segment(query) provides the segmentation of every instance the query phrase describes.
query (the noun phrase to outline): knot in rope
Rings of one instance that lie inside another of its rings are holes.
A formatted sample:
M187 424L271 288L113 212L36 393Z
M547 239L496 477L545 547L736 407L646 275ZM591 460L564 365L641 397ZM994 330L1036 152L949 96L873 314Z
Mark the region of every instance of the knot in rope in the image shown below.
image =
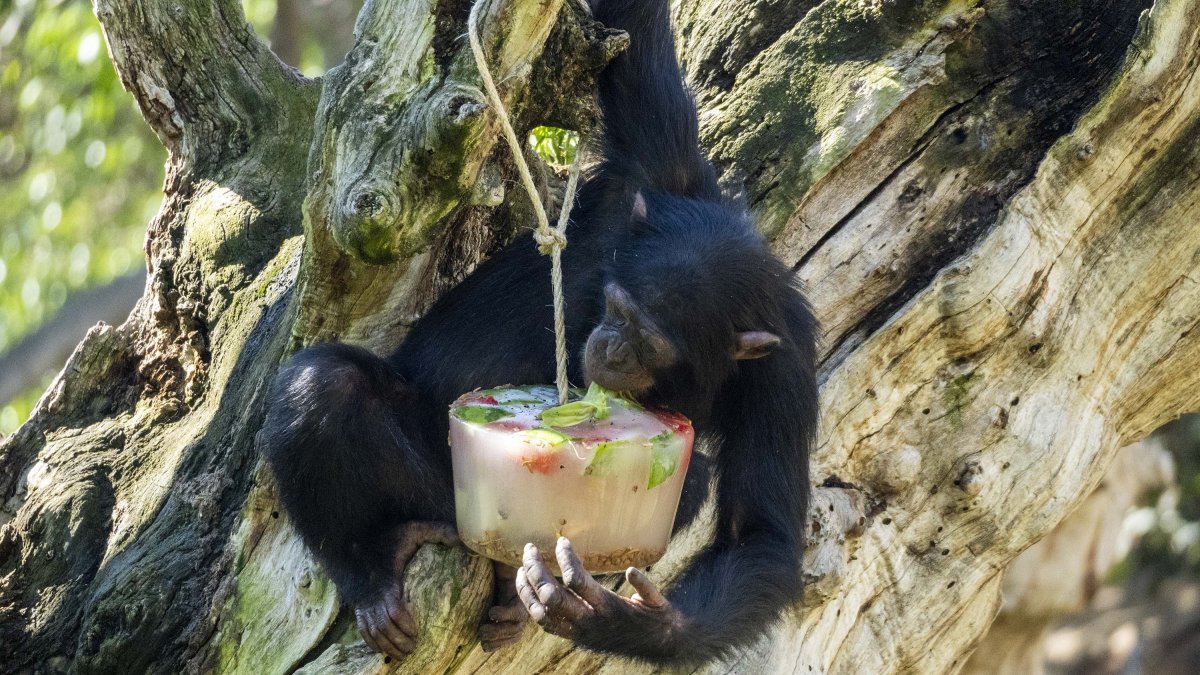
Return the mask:
M544 230L540 229L534 231L533 236L538 246L539 252L544 255L551 255L563 249L567 246L567 239L565 233L558 230L548 228Z

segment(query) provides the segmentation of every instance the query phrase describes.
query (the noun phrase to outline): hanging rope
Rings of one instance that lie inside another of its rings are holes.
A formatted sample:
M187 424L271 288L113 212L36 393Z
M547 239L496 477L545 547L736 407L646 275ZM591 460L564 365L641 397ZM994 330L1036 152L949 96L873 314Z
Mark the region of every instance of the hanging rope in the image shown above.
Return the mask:
M582 142L577 148L556 227L552 228L525 158L523 150L495 84L486 60L478 33L478 14L483 1L477 0L472 7L468 21L468 34L473 55L491 105L501 123L503 133L511 150L524 187L531 201L537 222L534 237L540 252L551 257L551 277L556 347L556 381L560 404L566 404L568 396L567 356L565 326L564 296L562 278L561 254L567 243L565 231L575 196L583 151Z

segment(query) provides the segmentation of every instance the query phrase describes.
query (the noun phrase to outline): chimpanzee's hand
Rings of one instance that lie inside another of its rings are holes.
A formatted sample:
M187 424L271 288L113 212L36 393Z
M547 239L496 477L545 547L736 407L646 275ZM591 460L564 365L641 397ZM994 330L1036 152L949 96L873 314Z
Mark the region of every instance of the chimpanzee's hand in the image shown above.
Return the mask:
M604 637L611 637L614 628L635 629L641 633L652 632L665 643L680 621L678 613L643 572L631 567L626 572L626 579L637 592L630 598L623 597L599 584L585 569L566 538L560 536L556 548L556 556L563 573L563 583L557 580L543 561L536 546L527 543L523 557L523 567L518 570L516 582L518 593L530 616L546 631L597 648L606 648Z
M479 637L482 649L486 652L491 652L519 641L529 617L517 592L515 581L517 569L493 560L494 582L493 603L479 629Z
M395 581L391 586L355 606L356 623L360 633L367 645L376 651L400 660L415 650L418 628L403 598L403 583L407 566L420 547L430 543L451 546L457 544L459 540L453 527L443 523L414 521L401 525L393 558Z

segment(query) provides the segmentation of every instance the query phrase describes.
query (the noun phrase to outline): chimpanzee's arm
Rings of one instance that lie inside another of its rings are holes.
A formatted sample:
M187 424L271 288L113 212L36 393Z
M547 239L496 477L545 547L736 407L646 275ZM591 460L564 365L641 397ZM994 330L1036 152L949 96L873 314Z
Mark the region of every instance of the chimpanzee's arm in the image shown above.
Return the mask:
M531 546L527 551L525 566L518 572L518 587L532 616L549 632L562 635L590 648L660 663L702 664L767 632L782 610L800 598L802 535L808 500L808 450L816 423L816 395L811 348L812 322L797 301L792 335L770 357L742 363L741 370L716 404L714 425L726 436L715 457L717 522L714 542L692 560L679 578L662 594L636 569L626 574L638 594L630 601L604 589L583 569L565 541L559 541L558 560L565 573L563 585L554 580Z
M593 16L607 26L624 30L630 35L630 47L607 66L598 80L598 94L604 122L602 179L622 186L631 192L644 189L700 199L721 199L716 174L699 149L697 116L692 98L685 89L674 51L674 42L669 15L669 3L665 0L591 0ZM629 208L621 208L622 215L629 213Z
M665 593L678 615L678 625L661 645L647 639L645 656L653 660L657 649L674 660L705 662L768 631L782 610L800 599L802 536L808 501L808 448L815 423L815 389L804 372L789 373L787 352L745 363L735 391L727 392L717 405L727 435L717 457L716 512L718 517L714 542L691 561L687 568Z

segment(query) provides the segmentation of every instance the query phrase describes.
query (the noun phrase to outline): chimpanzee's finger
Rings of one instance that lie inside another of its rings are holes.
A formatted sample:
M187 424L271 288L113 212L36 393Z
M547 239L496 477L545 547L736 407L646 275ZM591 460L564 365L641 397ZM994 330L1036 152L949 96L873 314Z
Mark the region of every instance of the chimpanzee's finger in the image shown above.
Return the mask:
M518 570L516 581L518 594L531 618L540 625L544 623L547 617L546 608L540 603L534 590L529 581L524 566Z
M369 639L368 643L376 653L394 656L391 652L395 649L391 645L384 640L374 625L371 625L368 630Z
M556 556L563 573L563 579L567 587L594 608L601 606L605 600L609 591L599 584L585 568L566 537L559 537L556 548Z
M565 587L555 578L535 547L531 545L527 549L524 568L527 580L533 588L541 604L545 607L548 617L547 622L541 622L542 627L552 633L569 638L574 629L574 625L594 613L594 608L578 595ZM559 559L564 560L560 552Z
M387 614L391 622L397 626L404 634L413 639L417 638L418 632L418 628L414 618L405 603L400 592L389 593L385 605Z
M626 579L636 591L634 598L643 605L652 608L659 608L666 606L668 602L652 581L639 568L631 567L626 570Z
M518 569L498 562L493 562L494 576L493 605L489 610L488 619L497 622L510 622L515 621L523 624L528 619L528 615L518 595L515 581Z
M437 544L445 546L453 546L459 543L459 538L455 529L448 524L430 521L412 521L400 526L399 535L394 548L393 557L394 568L398 577L402 578L408 564L419 548L426 544Z
M490 608L488 613L488 617L491 621L498 622L524 622L528 617L528 615L519 599L514 599L514 601L503 605L496 605Z
M493 561L493 570L496 581L497 587L506 584L511 587L515 579L517 568L499 562Z
M573 622L585 609L584 602L566 590L550 572L548 567L541 560L535 546L527 545L526 566L521 568L518 573L518 590L531 616L546 632L563 637L571 637L574 630ZM532 605L529 597L532 596Z
M380 602L361 608L356 608L356 618L360 631L368 645L375 651L401 659L411 652L415 645L414 640L408 636L396 625L391 620L385 602Z
M360 636L370 649L375 652L380 653L383 651L379 646L372 634L370 623L365 621L359 616L356 621Z
M573 620L579 613L579 608L571 605L579 602L578 598L570 594L554 576L542 558L536 546L527 543L524 556L526 577L534 589L539 601L546 609L549 617L560 620Z
M415 649L415 641L389 620L385 620L378 625L376 631L376 641L382 647L384 652L397 659L402 659Z

